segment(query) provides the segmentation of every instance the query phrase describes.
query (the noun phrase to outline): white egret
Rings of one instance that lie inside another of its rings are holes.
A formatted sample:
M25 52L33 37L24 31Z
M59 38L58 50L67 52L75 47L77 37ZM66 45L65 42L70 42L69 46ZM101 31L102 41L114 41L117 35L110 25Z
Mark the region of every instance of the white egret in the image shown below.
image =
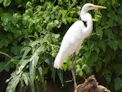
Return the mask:
M87 37L91 34L93 27L92 16L87 12L90 10L102 8L100 9L106 9L106 7L98 5L90 4L92 3L88 3L86 4L82 7L81 13L80 11L80 16L81 20L78 20L73 24L72 25L68 30L63 38L60 49L58 53L54 62L54 68L58 68L57 69L61 68L62 64L64 63L68 56L72 55L73 54L77 55L80 49L80 46ZM74 82L74 86L76 89L77 83L76 85L75 72L75 66L76 60L74 59L72 66L72 73ZM86 22L86 27L84 23L84 22Z

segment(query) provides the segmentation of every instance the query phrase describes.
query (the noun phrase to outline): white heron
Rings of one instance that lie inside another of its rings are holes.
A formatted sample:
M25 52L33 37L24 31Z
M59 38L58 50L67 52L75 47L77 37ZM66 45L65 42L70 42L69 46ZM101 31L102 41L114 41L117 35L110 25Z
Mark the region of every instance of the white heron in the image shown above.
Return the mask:
M80 47L84 40L89 36L90 36L91 33L93 28L92 15L91 17L90 13L88 13L89 10L98 9L106 9L106 7L98 5L90 4L92 3L89 3L85 4L82 8L81 13L80 11L80 16L81 20L78 20L74 23L72 25L68 30L63 38L60 49L55 59L54 64L54 68L58 68L57 69L61 68L62 64L64 63L68 56L73 55L71 54L77 55L80 49ZM72 74L74 82L74 88L76 88L77 87L75 75L75 68L76 60L74 59L72 63ZM85 27L84 22L86 22L86 26Z

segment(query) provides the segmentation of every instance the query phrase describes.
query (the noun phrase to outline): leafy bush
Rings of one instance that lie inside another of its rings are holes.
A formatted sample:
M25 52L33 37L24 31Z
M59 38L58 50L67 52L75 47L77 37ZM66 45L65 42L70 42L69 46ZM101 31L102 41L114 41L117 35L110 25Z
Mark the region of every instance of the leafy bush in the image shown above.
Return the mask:
M21 0L1 0L0 2L2 7L0 9L1 10L0 17L0 52L1 56L0 69L2 71L4 70L9 71L10 68L15 69L11 75L11 77L7 80L8 84L7 89L6 87L6 92L15 92L18 88L20 92L30 88L32 92L40 92L40 84L45 92L47 83L46 77L47 79L49 72L51 72L51 77L55 82L56 72L62 84L63 82L63 77L62 71L57 72L53 67L53 62L55 57L57 53L63 36L72 23L79 19L79 13L81 6L88 2L85 0L81 1L77 0L56 0L52 1L48 0L26 0L22 2ZM95 3L99 3L107 7L107 10L96 11L92 12L95 18L93 19L97 22L94 22L94 29L92 35L84 43L81 48L77 61L77 67L76 71L77 73L77 77L82 77L86 75L93 74L100 75L98 76L104 78L108 86L112 91L121 92L122 90L122 71L121 64L122 66L121 60L122 62L121 56L122 57L121 51L122 47L122 39L121 41L122 31L121 33L122 27L119 25L122 25L122 19L121 21L122 11L122 6L120 5L121 1L114 0L110 1L104 0L90 0L89 2ZM64 65L64 70L70 69L70 58L68 63Z

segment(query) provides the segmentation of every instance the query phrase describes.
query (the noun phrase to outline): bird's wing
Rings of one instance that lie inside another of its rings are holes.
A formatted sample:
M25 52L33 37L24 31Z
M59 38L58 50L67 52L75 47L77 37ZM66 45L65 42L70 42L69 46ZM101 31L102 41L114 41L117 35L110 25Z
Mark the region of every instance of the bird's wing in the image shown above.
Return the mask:
M79 20L77 21L73 24L72 25L66 33L62 41L60 49L57 56L56 57L55 61L54 62L54 67L56 68L60 68L63 63L64 62L66 58L78 50L76 49L79 49L80 45L83 41L84 40L83 36L84 32L82 31L86 28L85 27L82 21Z

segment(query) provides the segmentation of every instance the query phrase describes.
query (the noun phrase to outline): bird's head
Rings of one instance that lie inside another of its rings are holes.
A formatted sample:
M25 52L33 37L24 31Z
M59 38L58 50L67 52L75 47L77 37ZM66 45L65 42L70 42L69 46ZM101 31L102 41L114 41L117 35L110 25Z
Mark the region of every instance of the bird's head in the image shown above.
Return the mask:
M95 9L106 9L106 7L104 6L97 5L89 3L88 3L84 5L82 9L82 10L87 12L87 11Z

